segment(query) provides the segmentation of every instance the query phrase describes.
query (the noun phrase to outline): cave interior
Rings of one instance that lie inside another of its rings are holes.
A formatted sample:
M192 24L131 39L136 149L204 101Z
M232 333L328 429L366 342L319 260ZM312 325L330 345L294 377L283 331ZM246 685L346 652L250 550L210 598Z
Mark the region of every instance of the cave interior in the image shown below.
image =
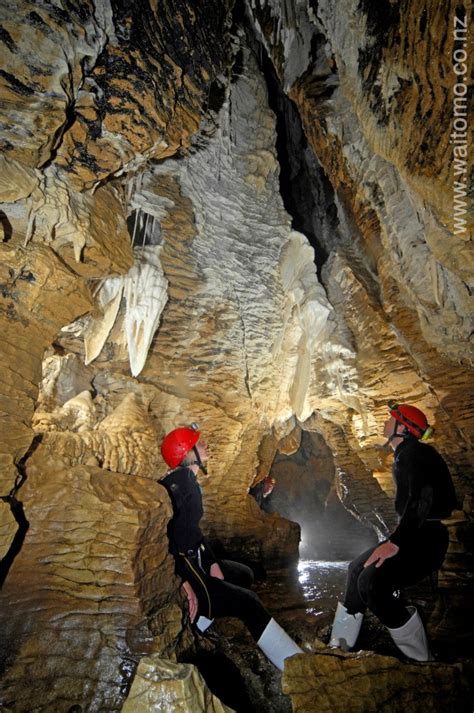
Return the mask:
M136 0L23 0L1 8L0 305L2 368L0 379L0 711L63 713L187 711L282 713L393 711L472 711L474 558L472 219L469 203L468 9L458 2L372 0ZM459 502L448 519L449 547L441 569L401 594L420 608L436 658L422 665L403 659L375 615L368 613L355 654L327 648L334 608L343 595L348 561L387 538L395 528L393 454L383 434L390 399L422 408L434 430L432 443L448 464ZM303 650L279 673L257 649L242 621L223 617L202 637L191 625L166 536L172 505L160 481L167 469L159 445L170 429L197 422L209 449L208 477L200 480L204 505L202 528L219 555L249 564L255 572L255 592ZM274 489L262 498L262 486L271 478Z

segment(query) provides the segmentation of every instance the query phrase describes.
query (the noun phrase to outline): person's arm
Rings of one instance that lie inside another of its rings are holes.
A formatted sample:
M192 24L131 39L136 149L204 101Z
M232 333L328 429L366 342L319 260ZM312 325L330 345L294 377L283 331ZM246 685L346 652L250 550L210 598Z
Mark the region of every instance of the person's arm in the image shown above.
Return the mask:
M201 550L201 557L202 565L205 571L209 572L210 576L215 577L220 579L224 579L224 575L220 566L218 559L213 551L206 538L204 538L200 546Z
M175 574L180 577L183 581L187 579L188 573L182 557L179 553L185 552L190 548L187 541L189 532L187 503L189 498L189 488L186 478L173 478L165 479L162 483L168 492L173 508L173 516L168 526L168 534L170 546L170 552L173 556L175 560Z
M364 564L364 568L374 564L377 569L383 565L384 561L396 555L402 547L409 546L413 534L424 522L430 511L433 498L433 487L427 483L427 470L429 466L414 454L408 454L411 456L402 462L403 474L405 481L404 485L408 490L406 503L398 525L387 541L377 547Z

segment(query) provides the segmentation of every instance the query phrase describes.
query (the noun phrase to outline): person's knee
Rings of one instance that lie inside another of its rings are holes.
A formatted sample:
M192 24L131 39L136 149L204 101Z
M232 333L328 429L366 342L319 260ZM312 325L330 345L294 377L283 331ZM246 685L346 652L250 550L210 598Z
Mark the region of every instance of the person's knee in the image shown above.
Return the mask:
M369 609L380 618L380 614L385 610L387 606L391 606L393 595L394 585L383 576L382 568L377 568L373 565L365 569L359 577L358 582L359 595Z
M360 562L359 558L358 558L350 563L348 567L348 583L351 584L357 582L360 575L364 570L363 564Z
M225 579L231 583L248 589L251 587L254 581L254 575L252 569L246 565L228 560L224 560L221 562L221 566Z
M245 582L245 584L241 585L250 588L254 583L254 579L255 579L253 570L248 566L246 565L241 564L241 567L242 577Z

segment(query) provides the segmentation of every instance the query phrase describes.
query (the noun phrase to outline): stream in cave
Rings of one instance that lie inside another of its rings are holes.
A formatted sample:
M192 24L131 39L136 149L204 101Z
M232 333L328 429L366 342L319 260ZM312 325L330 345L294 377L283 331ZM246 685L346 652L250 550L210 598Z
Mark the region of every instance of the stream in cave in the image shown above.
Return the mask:
M313 559L305 555L294 564L278 569L256 571L257 579L254 589L273 616L304 650L317 652L328 640L337 602L343 600L349 560ZM199 638L195 654L187 660L196 665L213 693L223 702L238 713L291 713L291 701L282 691L280 677L270 664L265 664L245 627L236 620L217 620L208 639ZM385 628L371 612L366 612L356 648L398 658L400 654ZM427 579L416 587L408 588L404 594L428 617L433 610L436 594L431 582ZM434 655L442 661L455 661L460 651L450 651L446 643L437 641L433 647Z
M307 611L316 614L321 610L321 606L326 607L335 606L337 602L343 594L345 587L347 573L348 561L328 561L320 560L300 559L297 569L298 573L298 579L304 599L307 605Z

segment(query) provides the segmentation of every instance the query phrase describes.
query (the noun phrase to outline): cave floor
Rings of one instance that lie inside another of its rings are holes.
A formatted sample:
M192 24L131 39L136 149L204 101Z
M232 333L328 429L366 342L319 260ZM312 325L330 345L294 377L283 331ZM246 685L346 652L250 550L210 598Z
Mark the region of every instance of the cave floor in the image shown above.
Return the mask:
M281 692L281 676L259 651L243 624L235 619L222 619L215 622L205 637L199 637L197 641L197 654L186 659L195 662L211 689L226 705L240 713L292 713L291 700ZM308 560L300 560L297 566L260 573L254 588L275 618L305 651L314 652L325 648L337 602L343 597L348 562L341 561L335 562ZM358 642L359 649L401 658L387 631L373 615L367 613ZM418 606L427 619L434 611L437 589L427 580L404 593L407 599ZM445 642L433 640L432 647L437 660L451 662L459 658L459 651Z

